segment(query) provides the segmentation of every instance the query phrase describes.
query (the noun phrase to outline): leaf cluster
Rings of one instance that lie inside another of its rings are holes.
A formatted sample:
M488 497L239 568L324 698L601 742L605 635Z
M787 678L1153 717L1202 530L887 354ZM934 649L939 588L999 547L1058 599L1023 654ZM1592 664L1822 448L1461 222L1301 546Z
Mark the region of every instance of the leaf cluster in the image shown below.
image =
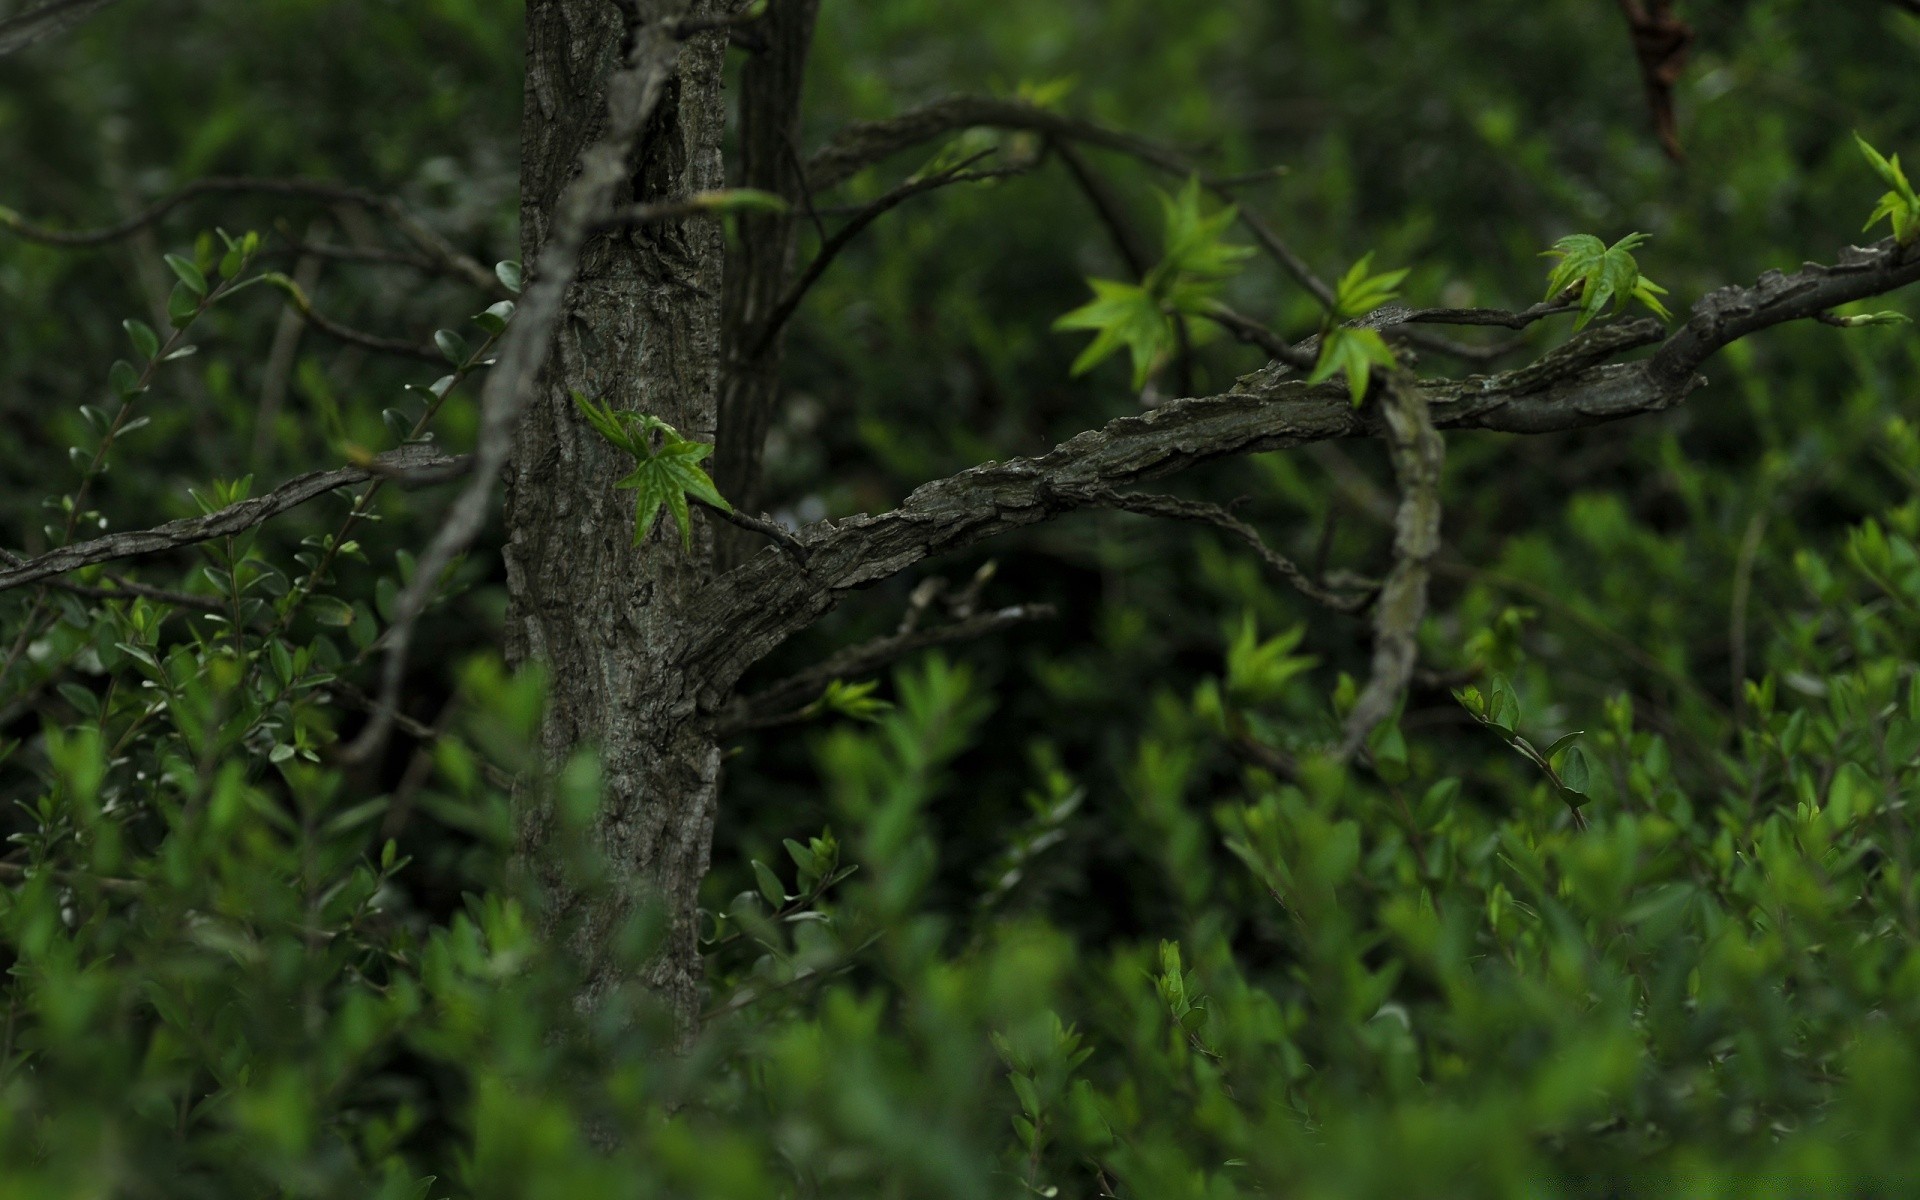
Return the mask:
M1358 261L1339 280L1321 328L1319 354L1307 382L1313 385L1344 374L1353 404L1358 407L1366 395L1372 370L1377 367L1389 370L1396 369L1397 359L1378 330L1353 327L1347 323L1360 319L1398 295L1398 287L1408 273L1406 269L1370 274L1371 252Z
M1856 132L1853 136L1857 146L1872 168L1889 189L1879 200L1862 229L1870 229L1882 219L1889 221L1895 240L1904 247L1920 238L1920 199L1901 166L1899 155L1884 156Z
M1124 349L1131 355L1133 387L1139 388L1168 362L1179 346L1178 322L1206 314L1215 305L1222 286L1237 273L1252 248L1228 243L1224 236L1238 214L1232 205L1210 215L1204 211L1201 183L1196 175L1175 195L1160 194L1164 249L1162 258L1139 283L1092 278L1093 300L1055 320L1055 330L1089 330L1097 334L1072 364L1073 374L1083 374Z
M1672 315L1657 298L1668 291L1642 274L1632 252L1647 240L1646 235L1636 232L1625 235L1609 247L1594 235L1578 234L1561 238L1541 256L1559 259L1549 274L1546 299L1562 296L1577 297L1581 308L1575 323L1576 331L1596 317L1612 302L1616 313L1632 300L1637 300L1665 320Z
M713 445L683 439L671 425L651 415L612 408L609 404L595 402L576 392L573 399L589 423L608 443L632 457L635 469L615 484L616 488L636 491L636 519L632 545L641 545L656 523L663 508L671 513L680 533L683 550L692 550L690 499L727 513L732 506L721 496L709 475L699 464L714 451Z

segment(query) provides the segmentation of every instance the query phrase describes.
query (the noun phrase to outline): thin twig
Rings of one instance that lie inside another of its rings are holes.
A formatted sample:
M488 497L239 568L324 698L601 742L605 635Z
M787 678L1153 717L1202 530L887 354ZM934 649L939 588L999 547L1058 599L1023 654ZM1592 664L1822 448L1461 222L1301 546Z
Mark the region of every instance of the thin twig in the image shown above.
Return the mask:
M767 350L812 287L842 251L878 218L912 197L952 184L1003 178L1022 173L1027 167L1013 167L971 172L965 169L991 152L983 151L954 166L927 176L910 179L867 205L826 241L762 323L747 355L749 360L757 358Z
M193 182L117 223L92 229L60 230L33 222L10 210L0 206L0 228L27 240L49 245L75 248L97 246L124 238L150 225L192 199L208 194L262 194L292 197L334 204L351 204L385 216L406 238L447 270L487 293L502 294L505 288L491 272L420 221L397 199L363 188L325 181L298 178L210 177Z
M1303 595L1332 610L1345 613L1358 613L1374 601L1375 587L1345 593L1322 586L1288 558L1268 546L1257 529L1217 505L1153 493L1124 493L1105 487L1076 489L1074 495L1087 503L1137 514L1197 522L1210 525L1239 539L1255 552L1268 567Z
M813 701L833 680L863 677L920 650L988 636L1020 624L1053 618L1057 611L1049 604L1030 604L1009 607L924 630L911 630L878 638L843 650L817 664L750 695L735 700L715 725L716 735L723 739L754 730L803 720L803 706Z

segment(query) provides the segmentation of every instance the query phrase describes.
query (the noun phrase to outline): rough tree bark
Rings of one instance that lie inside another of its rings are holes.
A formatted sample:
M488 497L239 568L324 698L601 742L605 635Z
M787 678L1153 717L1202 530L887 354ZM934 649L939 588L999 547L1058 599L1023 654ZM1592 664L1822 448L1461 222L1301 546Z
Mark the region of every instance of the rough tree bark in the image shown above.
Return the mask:
M712 442L716 428L723 245L716 221L695 219L601 233L588 242L554 334L551 357L515 437L505 510L510 607L506 648L511 662L542 662L551 676L542 747L555 763L583 745L600 752L605 795L596 830L614 877L591 897L570 891L544 867L552 817L536 807L523 816L520 848L558 903L550 922L571 928L591 975L583 1003L596 1006L621 981L608 953L622 927L651 894L667 904L667 943L639 980L689 1027L698 1005L697 888L708 866L719 766L716 743L697 716L687 678L669 659L687 620L689 598L710 573L712 530L700 520L693 554L631 548L632 498L612 485L630 467L579 418L572 391L658 416L691 438ZM536 262L560 194L605 123L607 80L618 64L623 35L622 11L605 0L529 0L522 178L523 262ZM692 38L632 155L631 202L679 197L721 187L723 30ZM637 0L639 21L718 15L716 0Z

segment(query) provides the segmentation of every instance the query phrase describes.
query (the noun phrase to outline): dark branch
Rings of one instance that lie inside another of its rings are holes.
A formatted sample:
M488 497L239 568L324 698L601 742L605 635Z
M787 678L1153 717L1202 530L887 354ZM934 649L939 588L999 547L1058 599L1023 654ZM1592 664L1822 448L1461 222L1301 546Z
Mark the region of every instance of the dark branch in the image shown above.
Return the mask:
M0 591L9 590L98 563L148 555L244 532L296 507L339 488L398 473L404 478L419 473L429 478L442 478L457 461L428 444L412 444L379 456L370 467L352 466L302 475L261 496L242 501L204 516L173 521L148 529L118 533L56 549L0 570Z
M1087 503L1137 514L1197 522L1212 526L1237 538L1254 551L1268 567L1303 595L1333 610L1348 613L1358 612L1372 602L1375 587L1344 592L1324 587L1289 559L1267 545L1258 530L1217 505L1169 496L1146 493L1124 493L1102 487L1085 489L1078 495Z
M838 133L808 161L806 178L813 190L824 191L895 154L953 132L980 126L1029 130L1121 152L1182 177L1195 171L1187 156L1160 144L1021 102L959 95L890 118L851 125Z
M817 664L736 701L714 728L720 738L791 722L836 679L860 678L918 651L952 643L978 639L1024 623L1054 618L1056 611L1048 604L1012 606L929 629L912 630L879 638L843 650Z
M319 180L240 177L212 177L196 181L115 224L84 230L60 230L33 222L8 209L0 206L0 229L37 243L74 248L98 246L125 238L155 223L180 206L200 196L214 194L263 194L357 206L386 217L403 235L446 271L489 293L503 294L503 287L493 273L418 220L397 199L362 188Z
M846 593L884 580L934 554L952 552L1084 506L1088 492L1128 486L1222 458L1277 450L1339 438L1381 437L1387 430L1378 405L1355 408L1338 382L1313 386L1255 375L1230 394L1174 402L1079 435L1042 456L985 464L920 487L890 513L821 523L797 533L811 553L805 568L785 556L761 555L708 583L699 602L705 616L681 655L708 684L704 702L717 711L747 666L834 607ZM1594 327L1527 367L1496 375L1420 382L1436 429L1465 428L1532 434L1574 429L1667 409L1681 402L1700 381L1693 371L1717 348L1738 337L1920 280L1920 253L1904 255L1890 240L1868 249L1849 248L1834 267L1810 266L1790 277L1770 272L1756 287L1724 287L1695 303L1691 320L1647 360L1620 364L1607 359L1662 339L1660 322L1647 320Z
M61 33L113 4L117 0L53 0L34 9L0 21L0 57L6 57L47 37Z
M790 286L760 327L748 351L748 359L757 358L764 353L796 311L808 292L842 251L879 217L911 198L948 185L1002 178L1022 173L1027 168L1013 167L971 172L965 169L989 152L982 152L950 168L904 182L867 205L824 243L802 273Z

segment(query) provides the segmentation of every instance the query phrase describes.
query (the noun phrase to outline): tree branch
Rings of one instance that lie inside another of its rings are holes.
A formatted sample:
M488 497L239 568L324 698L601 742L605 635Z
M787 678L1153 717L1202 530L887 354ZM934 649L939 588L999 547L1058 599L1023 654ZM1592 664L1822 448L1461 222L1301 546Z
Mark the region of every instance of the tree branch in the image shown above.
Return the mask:
M505 295L504 288L492 271L456 249L449 241L414 217L398 199L365 189L321 180L242 177L210 177L193 182L115 224L90 229L61 230L33 222L10 209L0 207L0 228L35 243L72 248L93 247L125 238L149 226L192 199L209 194L262 194L301 198L335 204L352 204L383 216L440 267L486 293Z
M241 501L204 516L177 520L144 530L122 532L52 550L0 570L0 591L12 589L98 563L146 555L240 533L331 491L382 477L432 480L445 479L460 462L430 445L415 443L379 455L369 467L353 466L301 475L262 496Z
M906 181L865 206L825 242L801 274L790 286L757 330L747 352L748 361L763 355L796 311L807 293L842 251L879 217L911 198L947 185L1003 178L1022 173L1026 167L1013 167L976 171L965 170L989 152L982 152L950 168Z
M1050 604L1017 605L924 630L911 630L878 638L842 650L819 663L748 696L737 699L714 728L720 739L800 719L797 710L814 701L833 680L862 677L920 650L988 636L1020 624L1053 618L1057 612Z
M1155 142L1022 102L970 96L950 97L887 119L855 124L844 128L807 161L806 179L813 190L824 191L888 157L949 133L977 126L1031 130L1125 153L1170 173L1184 176L1194 172L1193 164L1183 153Z
M1088 503L1137 514L1192 521L1213 526L1239 539L1257 554L1267 566L1302 594L1327 608L1346 613L1359 612L1372 602L1377 588L1343 592L1322 586L1292 561L1267 545L1258 530L1217 505L1150 493L1123 493L1103 487L1085 489L1078 495Z
M117 0L53 0L31 10L0 21L0 58L6 57L47 37L61 33L113 4Z
M1339 752L1342 761L1352 761L1376 726L1392 715L1413 675L1418 659L1418 630L1426 614L1430 565L1440 546L1441 512L1440 486L1444 457L1444 441L1435 429L1427 399L1420 385L1404 372L1396 369L1380 377L1378 405L1401 498L1395 517L1394 564L1381 589L1375 609L1375 637L1370 679L1348 715Z
M845 594L888 578L933 554L951 552L1087 505L1086 495L1162 477L1218 458L1271 451L1339 438L1380 437L1388 431L1378 404L1355 408L1338 382L1313 386L1254 375L1229 394L1177 401L1078 435L1039 457L988 463L921 486L891 513L818 523L795 535L811 551L804 567L787 555L762 553L707 584L696 601L703 618L677 656L706 682L702 702L717 712L747 666L834 607ZM1693 370L1717 348L1736 338L1920 280L1920 253L1903 254L1890 240L1871 248L1847 248L1834 267L1811 265L1789 277L1772 271L1754 287L1725 287L1694 304L1692 318L1648 359L1625 364L1607 359L1662 339L1660 322L1642 319L1591 328L1527 367L1497 375L1420 381L1436 429L1463 428L1532 434L1580 428L1673 407L1701 382Z

